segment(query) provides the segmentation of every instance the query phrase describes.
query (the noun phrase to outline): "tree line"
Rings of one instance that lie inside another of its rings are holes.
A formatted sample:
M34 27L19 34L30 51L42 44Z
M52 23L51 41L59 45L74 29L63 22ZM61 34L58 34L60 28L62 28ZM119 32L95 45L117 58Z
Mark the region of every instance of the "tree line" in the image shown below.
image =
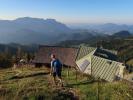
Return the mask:
M23 47L19 46L14 49L9 48L9 46L5 46L4 49L1 47L0 54L0 68L6 68L11 67L15 64L17 63L22 59L24 59L27 63L31 61L30 60L34 59L35 53L36 50L31 49L33 50L30 51L29 49L29 51L24 49Z

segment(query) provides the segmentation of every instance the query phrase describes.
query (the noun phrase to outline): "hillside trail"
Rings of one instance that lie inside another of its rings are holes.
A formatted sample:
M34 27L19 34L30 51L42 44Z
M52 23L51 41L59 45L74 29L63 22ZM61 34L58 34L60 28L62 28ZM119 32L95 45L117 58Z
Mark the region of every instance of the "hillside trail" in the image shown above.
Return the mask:
M66 83L64 79L63 81L63 87L62 85L59 81L55 81L57 82L55 83L52 76L51 75L47 75L48 83L48 87L54 91L56 91L60 94L70 96L72 100L79 100L78 95L76 92L76 89L67 87L67 83Z

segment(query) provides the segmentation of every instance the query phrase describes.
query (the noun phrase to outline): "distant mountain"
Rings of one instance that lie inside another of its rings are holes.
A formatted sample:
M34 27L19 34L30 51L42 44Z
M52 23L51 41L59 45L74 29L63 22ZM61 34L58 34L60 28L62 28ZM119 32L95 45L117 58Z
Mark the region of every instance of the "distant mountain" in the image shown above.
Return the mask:
M93 45L93 47L95 43L95 46L99 44L96 43L102 43L103 41L107 41L106 42L115 40L118 41L116 40L121 41L125 40L123 39L132 40L133 36L133 34L132 34L128 31L123 31L125 30L121 31L115 33L111 35L104 34L104 35L97 34L95 35L92 34L88 35L90 34L86 35L88 34L83 34L80 36L78 37L85 37L87 38L83 38L80 40L81 39L75 40L77 39L73 40L75 39L71 40L61 41L61 42L56 45L67 46L77 46L81 44Z
M128 31L122 31L115 33L112 35L113 37L124 38L132 36L132 34Z
M25 17L23 18L19 18L15 20L0 20L0 43L8 43L12 42L21 43L40 43L47 44L47 43L59 41L60 40L56 37L60 37L58 36L63 33L63 34L67 34L72 32L72 29L68 28L66 25L56 21L55 19L49 19L43 20L45 19L35 18Z
M98 24L100 25L96 24L94 25L92 24L88 25L84 25L80 26L80 24L78 28L78 25L75 27L74 28L88 29L90 31L94 31L99 33L110 34L110 35L117 32L124 30L126 30L132 33L133 33L133 25L128 25L124 24L120 25L112 23L108 23L104 24ZM72 25L71 26L72 28Z

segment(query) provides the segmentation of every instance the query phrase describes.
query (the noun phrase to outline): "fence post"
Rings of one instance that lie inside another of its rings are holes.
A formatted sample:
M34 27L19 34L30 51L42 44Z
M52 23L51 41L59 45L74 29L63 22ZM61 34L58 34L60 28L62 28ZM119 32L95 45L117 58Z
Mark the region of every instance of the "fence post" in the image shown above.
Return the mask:
M98 84L97 89L97 100L99 100L99 94L100 90L99 87L99 82L100 78L98 76L98 81L97 86Z
M76 83L77 81L77 68L76 70Z
M67 76L69 79L69 65L68 68Z

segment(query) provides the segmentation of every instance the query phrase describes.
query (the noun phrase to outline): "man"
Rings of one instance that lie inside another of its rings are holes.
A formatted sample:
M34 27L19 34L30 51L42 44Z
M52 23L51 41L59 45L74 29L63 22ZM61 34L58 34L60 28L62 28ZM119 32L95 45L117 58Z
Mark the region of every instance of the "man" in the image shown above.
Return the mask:
M51 61L52 59L51 64L51 70L50 74L53 75L54 81L56 85L56 77L57 75L59 82L60 80L60 82L63 87L61 73L62 69L62 65L60 61L56 58L54 54L51 54Z

